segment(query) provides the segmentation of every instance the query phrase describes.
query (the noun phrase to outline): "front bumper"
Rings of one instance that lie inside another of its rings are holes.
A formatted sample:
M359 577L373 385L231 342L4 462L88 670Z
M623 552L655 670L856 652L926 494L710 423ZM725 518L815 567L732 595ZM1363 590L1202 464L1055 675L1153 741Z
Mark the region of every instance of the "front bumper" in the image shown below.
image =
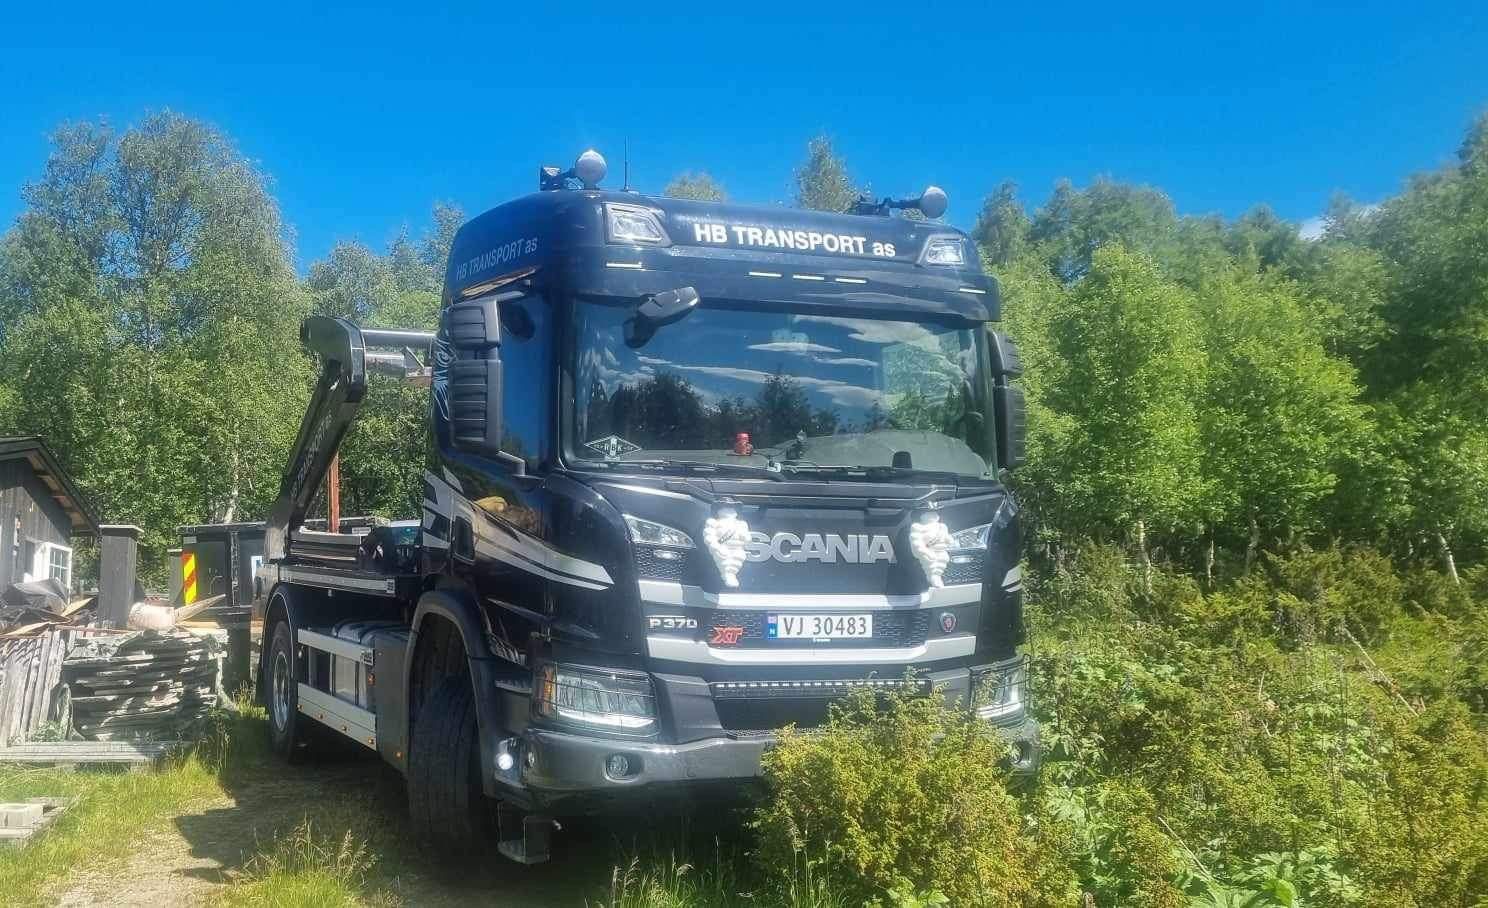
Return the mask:
M698 789L742 786L760 775L760 756L779 739L773 732L724 730L715 725L713 734L679 744L596 736L532 726L502 746L514 756L508 771L495 770L497 785L525 806L586 812L666 793L685 799ZM1040 761L1038 722L1023 712L989 721L1009 741L1009 768L1016 774L1034 773ZM947 698L964 697L974 668L929 674L930 681L944 688ZM1021 660L998 664L998 669L1021 664ZM691 706L700 705L694 695Z

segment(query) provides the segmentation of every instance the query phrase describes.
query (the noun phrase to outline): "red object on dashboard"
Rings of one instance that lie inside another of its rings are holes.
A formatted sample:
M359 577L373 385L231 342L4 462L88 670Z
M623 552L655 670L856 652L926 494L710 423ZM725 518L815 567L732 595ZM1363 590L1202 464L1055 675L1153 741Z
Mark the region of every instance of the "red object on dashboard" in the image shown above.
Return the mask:
M741 432L736 434L734 442L733 453L740 456L750 455L753 451L753 446L751 442L749 433Z

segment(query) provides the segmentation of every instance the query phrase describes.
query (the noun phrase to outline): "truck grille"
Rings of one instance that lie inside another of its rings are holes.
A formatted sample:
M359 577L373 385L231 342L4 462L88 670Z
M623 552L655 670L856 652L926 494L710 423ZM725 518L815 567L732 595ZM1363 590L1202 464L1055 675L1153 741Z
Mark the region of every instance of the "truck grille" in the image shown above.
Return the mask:
M773 649L837 647L846 648L860 647L889 648L910 647L922 645L928 636L930 616L925 610L873 613L873 637L869 639L846 639L823 644L808 640L777 640L766 638L767 611L758 609L740 610L719 609L708 612L702 618L714 627L742 627L743 631L735 648L768 646Z

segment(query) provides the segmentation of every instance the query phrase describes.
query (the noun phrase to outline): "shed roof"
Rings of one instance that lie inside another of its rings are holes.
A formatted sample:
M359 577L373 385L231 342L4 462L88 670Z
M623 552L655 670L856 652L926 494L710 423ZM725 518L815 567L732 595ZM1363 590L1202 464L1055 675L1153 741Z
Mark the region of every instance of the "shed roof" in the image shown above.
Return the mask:
M98 534L98 518L54 455L39 436L0 436L0 462L15 460L26 460L56 502L71 519L73 535Z

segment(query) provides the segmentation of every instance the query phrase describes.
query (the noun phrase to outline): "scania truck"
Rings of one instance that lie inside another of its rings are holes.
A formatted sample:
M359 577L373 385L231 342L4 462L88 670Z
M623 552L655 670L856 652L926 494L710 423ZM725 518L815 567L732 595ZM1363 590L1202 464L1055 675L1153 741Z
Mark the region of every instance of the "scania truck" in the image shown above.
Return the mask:
M452 240L437 332L360 327L340 318L309 317L300 334L320 373L266 526L264 559L254 575L254 615L263 628L256 673L274 750L293 761L329 734L374 750L405 776L414 833L440 851L466 852L493 826L500 853L526 863L547 859L555 816L644 808L661 798L747 784L782 726L819 726L833 701L854 690L910 687L950 699L1006 733L1013 770L1029 770L1038 759L1036 725L1026 714L1018 507L1005 481L1024 459L1025 409L1016 347L998 330L999 293L966 235L939 222L947 197L934 187L915 199L863 201L849 214L665 198L601 189L603 158L587 151L571 169L542 168L539 191L469 220ZM406 521L373 521L352 532L314 532L303 525L376 371L388 371L429 385L429 448L421 515Z

